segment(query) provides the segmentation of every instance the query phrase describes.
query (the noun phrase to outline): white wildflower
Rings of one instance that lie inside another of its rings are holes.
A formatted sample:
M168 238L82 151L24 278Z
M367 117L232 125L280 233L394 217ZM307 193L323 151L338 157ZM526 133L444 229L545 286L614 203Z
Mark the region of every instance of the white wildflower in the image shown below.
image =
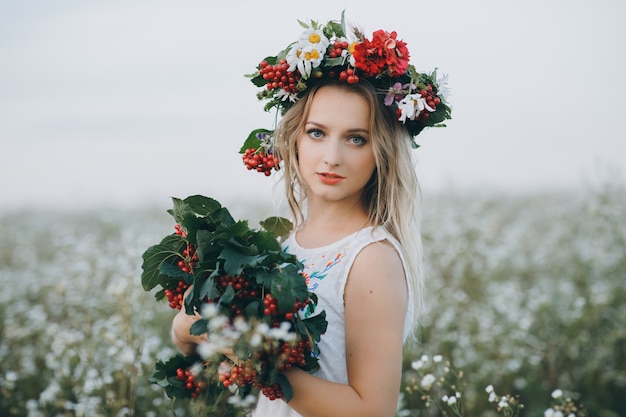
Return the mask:
M264 336L267 335L270 329L269 325L265 323L261 323L256 326L255 331L259 334Z
M448 75L444 73L441 77L436 80L437 88L437 94L442 100L447 101L447 99L450 94L450 90L447 84L448 82Z
M434 356L433 357L433 362L438 363L442 361L443 359L442 355L436 355Z
M493 393L494 391L493 385L488 385L485 390L488 393Z
M418 94L409 94L397 103L401 113L398 119L399 121L404 122L408 119L413 121L419 115L421 111L425 109L433 113L436 110L428 106L426 99L422 97Z
M202 305L201 310L201 314L204 319L210 319L214 317L218 314L218 307L216 304L212 303L206 303Z
M229 321L228 317L227 317L223 315L219 315L212 317L209 321L207 327L209 331L214 332L219 330L223 330L224 327L228 325Z
M250 339L250 344L252 347L256 347L260 345L261 344L263 339L261 335L258 333L254 333L252 337Z
M196 376L200 374L203 370L203 366L200 362L196 362L190 367L189 372L194 376Z
M551 393L552 398L557 399L561 398L563 395L563 391L561 389L557 389Z
M291 327L291 323L286 321L282 321L279 328L272 328L267 332L267 336L277 340L281 340L290 341L295 340L296 333L290 332Z
M239 316L237 316L233 321L233 325L235 329L239 332L244 333L248 332L250 330L250 326L249 325L243 317Z
M284 89L281 89L276 92L275 96L281 99L281 101L285 101L296 102L298 99L298 94L285 91Z
M420 385L423 389L427 391L431 389L432 385L436 380L435 376L429 373L425 375L422 379L420 383Z

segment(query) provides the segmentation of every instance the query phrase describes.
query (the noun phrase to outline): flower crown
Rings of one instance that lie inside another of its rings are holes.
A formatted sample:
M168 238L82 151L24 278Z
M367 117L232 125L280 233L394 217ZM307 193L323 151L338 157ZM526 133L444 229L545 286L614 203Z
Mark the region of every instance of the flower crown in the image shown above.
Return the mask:
M362 79L369 81L380 95L385 105L394 111L398 121L404 125L410 134L414 148L420 147L413 139L426 127L445 127L444 121L451 118L451 110L447 102L448 90L446 86L447 76L437 78L436 69L430 73L418 73L409 62L409 52L405 42L397 38L397 33L378 30L373 33L371 39L366 38L360 30L354 28L351 33L346 32L345 18L342 12L341 22L330 21L323 26L312 20L310 24L298 21L306 29L298 39L277 55L265 58L258 66L255 73L247 75L256 86L264 89L256 94L259 100L266 100L265 111L276 109L282 116L318 79L333 78L349 84L359 83ZM240 151L243 160L248 169L257 171L269 176L273 170L279 170L280 161L273 153L274 130L256 129L251 132Z

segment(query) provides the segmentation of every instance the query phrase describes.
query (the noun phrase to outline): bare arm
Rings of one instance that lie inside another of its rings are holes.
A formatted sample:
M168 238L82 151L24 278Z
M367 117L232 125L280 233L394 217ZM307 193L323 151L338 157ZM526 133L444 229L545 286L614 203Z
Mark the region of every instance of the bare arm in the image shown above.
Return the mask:
M198 344L207 339L206 333L200 336L190 335L190 329L194 322L202 318L197 312L193 315L186 314L184 307L176 314L173 320L171 333L172 341L183 354L189 356L195 353ZM184 297L186 298L192 287L191 285L185 292Z
M323 380L298 369L290 370L286 374L294 390L294 396L289 405L305 417L325 417L340 416L377 417L394 416L401 383L403 331L408 299L408 293L401 261L395 249L387 243L370 245L362 250L352 267L345 292L346 357L349 384L338 384Z
M201 315L196 312L192 315L186 314L184 307L175 316L172 323L171 336L173 342L180 352L187 356L195 354L198 345L207 339L207 333L197 336L190 333L191 326L197 321L201 319ZM231 349L225 349L220 351L222 353L235 363L239 361ZM185 291L184 299L191 290L193 286L191 286Z

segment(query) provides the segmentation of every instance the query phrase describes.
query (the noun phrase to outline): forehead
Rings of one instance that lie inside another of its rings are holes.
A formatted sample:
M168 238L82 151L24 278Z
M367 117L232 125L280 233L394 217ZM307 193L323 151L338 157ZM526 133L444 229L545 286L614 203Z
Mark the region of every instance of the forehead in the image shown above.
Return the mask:
M311 100L306 122L344 124L359 124L351 127L368 128L370 117L370 106L368 100L361 94L355 91L349 89L336 86L325 86L316 91Z

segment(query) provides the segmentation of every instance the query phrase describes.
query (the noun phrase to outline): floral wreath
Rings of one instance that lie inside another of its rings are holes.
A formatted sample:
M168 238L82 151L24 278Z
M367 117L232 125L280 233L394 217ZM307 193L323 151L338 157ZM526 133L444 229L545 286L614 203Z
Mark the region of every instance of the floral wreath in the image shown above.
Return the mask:
M277 55L267 57L258 65L255 73L247 75L256 86L264 89L256 94L259 100L266 100L265 111L275 109L282 115L310 89L317 79L332 78L351 84L358 83L363 79L369 81L380 95L385 105L394 109L398 121L404 125L411 137L413 149L419 147L414 138L426 127L445 127L444 121L451 118L451 109L447 102L448 91L446 74L439 79L435 70L430 73L418 73L413 65L408 63L410 56L406 43L399 39L395 31L389 32L382 30L374 31L370 40L358 29L346 30L345 18L342 12L341 22L331 21L324 25L312 20L310 24L298 21L305 29L298 39ZM249 170L255 170L269 176L272 171L280 169L280 161L274 154L274 130L257 129L252 131L240 149L244 163Z

